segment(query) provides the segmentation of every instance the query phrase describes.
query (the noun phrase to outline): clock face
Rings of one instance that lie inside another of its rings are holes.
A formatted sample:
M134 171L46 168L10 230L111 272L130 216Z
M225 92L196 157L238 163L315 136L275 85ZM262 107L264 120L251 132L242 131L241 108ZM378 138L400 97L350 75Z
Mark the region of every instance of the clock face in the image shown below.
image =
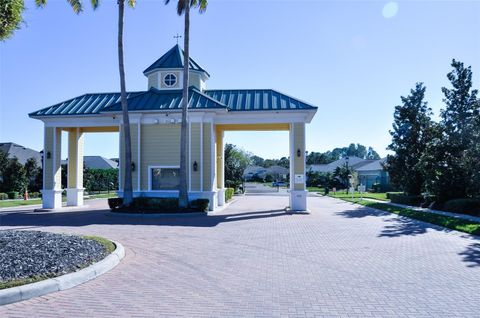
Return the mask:
M177 82L177 78L175 74L171 73L165 75L164 80L163 78L164 83L167 87L171 87L175 86Z

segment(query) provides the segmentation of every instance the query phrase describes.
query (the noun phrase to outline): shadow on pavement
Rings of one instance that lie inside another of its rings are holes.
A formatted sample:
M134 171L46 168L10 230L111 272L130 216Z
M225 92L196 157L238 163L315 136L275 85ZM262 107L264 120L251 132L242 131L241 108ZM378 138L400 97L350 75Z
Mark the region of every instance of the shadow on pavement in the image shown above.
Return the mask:
M285 216L290 215L283 209L276 209L272 210L258 211L237 213L201 215L199 216L184 216L167 215L154 218L144 218L140 215L137 217L129 217L120 215L107 215L108 210L80 211L56 212L32 212L31 210L23 211L15 211L0 214L0 227L20 227L23 229L34 227L63 226L83 226L96 224L97 225L146 225L169 226L204 227L212 227L222 223Z
M468 267L480 267L480 243L472 243L467 247L465 251L464 251L458 254L463 257L463 261L467 263L469 263Z

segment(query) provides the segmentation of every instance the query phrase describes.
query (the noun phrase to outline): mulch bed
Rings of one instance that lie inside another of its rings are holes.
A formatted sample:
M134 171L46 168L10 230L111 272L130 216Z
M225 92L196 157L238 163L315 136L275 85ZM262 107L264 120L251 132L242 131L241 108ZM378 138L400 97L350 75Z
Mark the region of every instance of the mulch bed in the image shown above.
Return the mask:
M105 248L101 243L78 236L35 231L0 231L0 282L7 282L15 280L25 279L39 277L53 277L58 276L72 272L87 266L104 258L108 254Z

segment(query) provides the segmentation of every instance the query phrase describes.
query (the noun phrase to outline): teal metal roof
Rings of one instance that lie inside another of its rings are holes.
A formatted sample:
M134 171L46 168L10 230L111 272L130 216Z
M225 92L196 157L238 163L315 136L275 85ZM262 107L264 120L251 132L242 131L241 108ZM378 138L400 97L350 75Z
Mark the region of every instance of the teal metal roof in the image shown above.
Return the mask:
M294 98L270 89L244 90L209 90L202 92L192 86L189 91L189 101L188 108L193 109L225 109L229 111L268 111L297 110L314 110L316 107ZM94 115L104 112L121 112L120 93L95 93L93 94L85 94L29 114L30 117L56 116ZM147 91L127 93L129 111L156 111L181 109L182 90L159 90L154 87Z
M85 94L40 110L29 114L30 117L45 116L81 115L91 115L98 114L103 109L120 101L120 93L95 93L91 94ZM126 94L128 99L143 92L131 92Z
M128 99L128 107L129 111L155 111L181 109L182 103L182 90L159 90L155 88L151 88L150 90L137 95ZM227 109L226 105L221 103L202 93L194 87L190 87L189 92L189 98L188 109ZM109 106L103 109L102 112L121 112L121 102L116 102L118 103Z
M227 105L230 111L251 111L274 110L304 110L314 109L318 108L298 99L294 98L271 89L254 89L250 90L234 89L229 90L208 90L204 91L205 94L222 103Z
M146 69L142 72L145 74L155 69L168 68L184 68L184 63L183 50L177 44ZM193 70L205 72L209 77L210 75L191 58L189 58L189 68Z

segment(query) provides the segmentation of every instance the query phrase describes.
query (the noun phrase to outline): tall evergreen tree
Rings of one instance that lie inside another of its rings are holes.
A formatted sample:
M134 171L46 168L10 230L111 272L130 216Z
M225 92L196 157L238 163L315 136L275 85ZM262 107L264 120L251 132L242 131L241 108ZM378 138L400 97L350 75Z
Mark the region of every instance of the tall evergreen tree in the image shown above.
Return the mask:
M471 189L479 186L475 182L475 177L478 173L472 160L478 161L478 157L472 159L478 146L475 142L478 131L478 120L479 106L477 98L478 91L472 88L472 74L471 67L467 67L461 62L453 60L451 65L453 69L447 76L453 88L443 88L445 108L441 112L441 117L436 138L433 138L427 150L427 159L429 163L426 170L428 174L428 189L436 195L438 201L442 203L450 199L466 197L473 194Z
M24 166L20 163L16 157L11 159L10 159L8 164L3 174L3 185L4 191L14 191L18 192L23 193L25 189L28 184L28 180L26 176L26 172Z
M387 167L392 183L409 194L420 194L426 177L420 164L420 159L426 147L430 137L429 131L432 125L431 117L432 113L431 109L424 100L426 88L422 83L417 83L414 89L410 90L410 95L401 97L402 104L395 107L393 128L390 132L393 140L387 149L394 151L396 153L387 157Z

